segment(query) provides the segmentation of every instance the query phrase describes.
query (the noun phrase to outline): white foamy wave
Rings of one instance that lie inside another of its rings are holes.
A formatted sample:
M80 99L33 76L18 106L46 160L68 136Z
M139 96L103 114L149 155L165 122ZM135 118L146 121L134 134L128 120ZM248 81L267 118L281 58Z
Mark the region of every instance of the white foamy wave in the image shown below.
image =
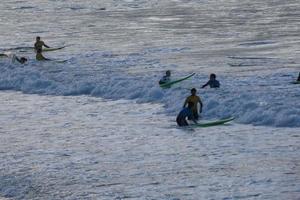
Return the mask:
M231 116L236 117L236 121L240 123L260 125L287 127L300 127L300 103L299 99L300 95L300 90L299 85L290 84L290 81L296 77L296 71L285 71L286 75L282 77L282 73L269 73L260 76L254 75L243 76L229 75L223 75L217 76L221 83L221 88L217 89L200 89L201 85L207 81L207 74L203 75L197 74L190 79L169 89L161 89L158 85L158 81L163 72L160 67L164 68L173 67L160 64L156 59L146 57L145 54L153 52L148 50L139 54L119 55L111 55L106 52L89 54L84 56L73 58L67 63L62 64L53 62L38 62L32 61L24 66L7 62L1 62L0 87L1 90L15 90L27 93L33 93L51 95L92 95L114 100L119 99L127 99L134 100L138 102L151 102L164 104L166 113L175 116L181 109L185 98L190 94L189 90L193 87L197 88L204 104L202 118L209 119ZM186 75L186 73L178 72L174 68L173 77L181 77ZM88 57L99 58L97 61L90 61ZM148 70L155 65L157 70ZM145 70L136 70L141 68Z

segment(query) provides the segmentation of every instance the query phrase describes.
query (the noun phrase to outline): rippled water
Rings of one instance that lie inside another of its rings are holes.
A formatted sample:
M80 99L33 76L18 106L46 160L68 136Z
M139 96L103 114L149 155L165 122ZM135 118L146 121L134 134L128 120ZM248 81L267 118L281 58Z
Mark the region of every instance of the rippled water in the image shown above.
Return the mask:
M171 200L200 199L279 199L300 199L299 137L300 117L299 86L291 84L299 74L299 43L300 3L295 0L279 1L275 0L251 1L220 0L216 1L196 0L105 0L101 1L57 0L2 0L0 6L0 53L12 53L30 58L28 64L23 66L0 57L0 175L0 197L12 199L165 199ZM230 115L237 119L231 125L200 129L182 129L177 127L174 119L191 87L196 87L204 103L203 119L214 119ZM66 63L46 62L37 62L31 48L38 34L51 47L67 45L63 50L44 53L46 57L61 60L69 59ZM173 77L181 77L193 72L197 73L192 79L168 90L159 89L157 82L166 69L171 69ZM200 89L213 71L222 84L220 90Z
M156 114L162 109L160 105L150 104L138 104L128 101L105 101L101 99L83 96L74 97L26 95L18 93L2 92L0 96L2 104L0 108L1 118L0 139L0 192L5 198L21 199L181 199L298 199L300 195L299 185L300 181L299 172L300 168L299 155L299 130L247 126L234 124L220 127L192 129L176 128L173 118Z

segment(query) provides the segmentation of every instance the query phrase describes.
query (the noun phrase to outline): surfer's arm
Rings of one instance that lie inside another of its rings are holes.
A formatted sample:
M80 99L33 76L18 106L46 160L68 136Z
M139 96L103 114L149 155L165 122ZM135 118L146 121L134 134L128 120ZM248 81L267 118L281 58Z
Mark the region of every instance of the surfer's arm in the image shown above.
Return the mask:
M46 48L50 48L50 46L49 46L44 43L44 45Z
M21 61L16 55L15 58L20 64L21 62Z
M45 48L50 48L50 46L46 45L43 41L43 46L47 47Z
M202 86L202 88L205 88L208 84L209 86L209 80L207 83Z
M202 110L203 104L201 100L199 100L200 108L199 112L202 113Z
M188 102L188 99L186 99L184 103L183 108L185 108Z

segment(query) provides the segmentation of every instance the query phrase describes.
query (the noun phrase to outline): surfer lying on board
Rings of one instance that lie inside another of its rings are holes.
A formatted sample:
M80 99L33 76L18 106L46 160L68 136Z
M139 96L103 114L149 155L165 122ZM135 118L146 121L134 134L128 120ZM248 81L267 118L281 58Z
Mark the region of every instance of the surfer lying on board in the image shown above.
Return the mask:
M219 88L220 86L220 84L218 80L216 80L216 75L214 74L210 74L210 79L207 83L202 86L202 88L205 88L208 84L210 87L211 88Z
M36 39L36 41L34 45L35 50L38 51L38 49L41 49L42 51L42 47L45 46L47 48L51 48L43 42L39 36L37 36Z
M166 75L162 77L160 81L159 80L159 84L163 84L169 82L170 80L171 75L171 71L169 70L167 70L166 73Z
M14 56L15 60L22 64L23 64L27 62L27 58L23 57L18 58L17 56Z
M8 54L0 54L0 57L11 57L12 55L12 60L14 61L15 60L22 64L23 64L27 62L27 58L23 57L18 58L20 57L18 57L14 54L6 55Z
M38 49L36 53L36 60L41 61L48 61L51 59L45 58L42 54L42 49Z
M197 123L197 122L194 117L192 110L194 106L194 103L192 102L188 102L188 107L185 107L181 110L176 119L176 121L179 127L180 126L187 126L189 125L186 119L187 117L192 120L196 125Z
M184 103L183 108L185 108L188 103L191 102L193 103L193 107L191 108L193 115L194 119L197 120L199 119L198 108L198 102L200 105L200 112L201 114L203 105L201 100L199 96L196 95L197 90L194 88L192 88L191 91L191 95L188 97L186 99ZM189 119L191 119L190 117Z

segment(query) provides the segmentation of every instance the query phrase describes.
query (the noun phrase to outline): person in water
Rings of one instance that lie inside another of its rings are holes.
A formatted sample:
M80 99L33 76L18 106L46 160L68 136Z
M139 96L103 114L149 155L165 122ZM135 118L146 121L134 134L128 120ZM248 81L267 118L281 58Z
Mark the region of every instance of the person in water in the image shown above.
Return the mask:
M37 36L36 39L36 41L34 45L35 50L38 51L38 49L41 49L42 51L42 47L45 46L47 48L51 48L43 42L39 36Z
M300 71L298 77L297 82L300 82Z
M22 64L26 63L27 62L27 58L23 57L20 57L20 58L13 54L12 53L13 60L15 60ZM9 55L5 54L0 54L0 57L9 57Z
M160 79L159 84L163 84L169 82L170 80L171 75L171 71L169 70L167 70L165 76L163 76L161 80Z
M19 57L15 56L15 60L22 64L25 64L27 62L27 58L23 57L17 58Z
M42 49L37 49L36 56L36 60L41 61L48 61L51 59L45 58L42 54Z
M177 116L176 121L179 127L180 126L187 126L189 125L186 119L187 118L191 119L196 125L197 123L197 122L194 117L192 110L194 106L194 103L192 102L188 102L188 107L184 107Z
M216 80L216 75L214 74L210 74L210 79L207 83L202 86L202 88L205 88L208 84L210 87L211 88L219 88L220 86L220 84L218 80Z
M200 105L200 114L202 111L203 104L199 96L196 95L197 90L194 88L192 88L191 91L191 95L188 97L186 99L184 103L183 108L185 108L188 103L191 102L193 103L193 107L191 108L193 116L194 119L197 120L199 119L198 108L198 102ZM190 117L189 119L191 119Z

